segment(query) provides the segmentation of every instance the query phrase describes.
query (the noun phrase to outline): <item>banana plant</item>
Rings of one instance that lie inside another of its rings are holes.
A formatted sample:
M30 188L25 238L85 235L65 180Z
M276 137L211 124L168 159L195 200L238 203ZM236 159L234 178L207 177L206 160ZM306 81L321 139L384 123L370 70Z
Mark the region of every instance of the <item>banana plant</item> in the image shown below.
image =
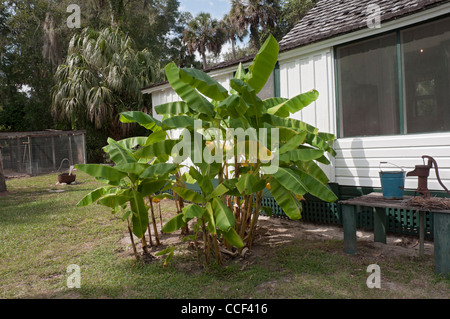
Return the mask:
M197 230L203 232L206 248L211 237L217 259L220 260L219 248L215 245L221 244L239 252L244 246L251 247L255 230L260 212L271 210L261 204L264 193L269 192L288 217L294 220L301 219L302 203L305 194L309 193L327 202L333 202L338 199L326 184L330 181L317 163L328 165L329 161L326 155L336 156L332 146L335 136L321 131L305 122L289 117L319 99L319 92L314 89L289 99L277 97L261 100L258 96L273 71L278 58L279 45L271 35L260 50L246 71L242 64L238 67L234 78L230 80L230 87L229 91L207 74L193 68L179 68L173 63L167 65L165 70L168 81L182 101L164 104L154 107L156 112L164 115L162 125L163 129L181 128L197 135L199 126L203 130L217 129L215 136L208 139L207 134L202 135L208 145L214 144L215 153L222 151L221 162L213 164L195 161L196 153L190 158L196 164L190 168L189 173L196 181L202 191L202 196L185 189L172 189L193 203L164 225L164 231L169 232L180 228L191 219L196 219ZM239 141L236 135L227 136L230 130L239 131L254 132L254 137ZM264 151L252 156L250 150L253 146ZM210 181L215 176L220 184L214 189ZM227 148L232 150L233 156L224 155ZM202 123L196 128L195 122Z
M172 185L168 175L177 171L177 165L165 162L165 156L155 157L150 161L144 160L134 154L145 145L153 145L166 138L165 132L157 137L153 134L158 134L157 126L151 127L156 131L148 137L136 137L117 141L108 138L108 145L104 147L104 151L108 154L115 166L111 166L96 164L84 164L76 165L76 168L107 184L88 194L78 202L79 207L85 206L95 203L111 208L114 215L122 212L121 218L128 223L128 228L135 256L139 259L133 235L141 241L144 255L151 256L145 235L148 230L149 241L152 246L152 238L150 224L153 224L156 243L158 246L159 240L152 200L171 195L154 195ZM133 116L133 114L122 115L125 123L131 121L126 115ZM150 223L149 212L149 206L151 210L152 223Z
M181 229L192 223L194 233L187 238L193 241L199 257L208 265L213 255L218 263L222 262L222 252L236 257L244 247L251 248L259 216L263 210L270 215L270 208L262 206L262 198L269 192L290 219L296 220L301 218L303 196L309 193L324 201L332 202L338 199L327 185L329 181L319 164L326 165L330 163L327 156L336 156L332 146L335 137L291 116L319 99L319 92L313 89L289 99L277 97L263 100L257 97L273 71L278 58L279 45L271 35L257 53L247 71L241 63L230 83L230 90L226 90L221 84L202 71L190 68L179 68L173 63L168 64L165 69L167 80L182 100L156 106L155 111L163 116L161 121L141 112L129 112L121 114L121 121L127 123L136 122L154 132L150 136L140 139L139 143L110 141L107 151L116 164L115 168L102 166L78 166L81 169L105 181L109 185L82 200L86 203L97 200L102 204L108 203L114 210L128 203L134 233L141 239L148 221L140 210L146 210L140 199L159 189L171 188L175 196L180 199L177 214L162 227L163 232L168 233ZM189 189L188 183L195 183L202 189L200 194ZM168 254L167 262L173 257L173 248L169 248L157 254ZM216 177L218 185L214 187L212 181ZM183 166L189 170L181 175ZM186 207L181 203L185 201L190 202Z

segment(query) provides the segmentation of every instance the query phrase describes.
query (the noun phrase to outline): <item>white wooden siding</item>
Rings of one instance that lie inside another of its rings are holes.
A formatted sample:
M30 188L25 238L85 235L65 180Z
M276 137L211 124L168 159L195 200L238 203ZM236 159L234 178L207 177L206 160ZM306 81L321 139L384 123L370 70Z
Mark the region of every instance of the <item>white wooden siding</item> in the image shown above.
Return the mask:
M423 165L422 155L427 155L433 157L438 163L440 177L446 187L450 189L450 133L439 133L435 134L426 134L395 136L386 136L338 139L335 144L337 155L335 161L335 166L336 182L341 185L356 186L381 187L379 175L380 168L379 167L380 162L385 161L395 164L403 168L407 172L412 171L416 165ZM431 190L443 190L436 178L434 167L430 172L428 187ZM418 181L417 177L406 177L405 189L416 189L418 185ZM381 168L386 171L398 169L390 165L382 165Z
M288 98L292 98L299 94L315 89L319 92L319 96L318 100L302 110L292 115L293 118L301 120L316 127L321 131L336 134L335 122L334 83L334 64L332 50L329 49L306 56L303 56L296 59L280 62L280 91L281 97Z
M335 117L336 119L335 110L334 65L332 49L331 48L305 56L300 56L297 58L284 61L280 60L280 96L286 98L292 98L299 94L315 89L319 92L319 99L302 110L292 115L291 117L305 122L318 128L320 131L329 133L336 134ZM331 182L335 181L334 159L330 158L331 166L321 166L329 178Z

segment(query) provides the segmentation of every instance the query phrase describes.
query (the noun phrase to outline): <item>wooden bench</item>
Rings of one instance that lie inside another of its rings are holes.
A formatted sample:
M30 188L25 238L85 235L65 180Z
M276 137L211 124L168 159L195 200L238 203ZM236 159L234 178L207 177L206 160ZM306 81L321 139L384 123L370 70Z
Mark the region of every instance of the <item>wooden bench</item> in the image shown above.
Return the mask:
M420 256L424 256L424 222L425 212L427 212L416 206L412 206L408 204L412 196L404 196L403 199L384 199L382 193L372 193L370 194L339 202L342 206L344 234L344 251L348 254L356 254L357 248L356 225L357 215L357 207L370 207L374 208L374 241L381 243L386 244L386 225L387 221L386 208L403 209L415 211L419 212L419 252ZM450 276L450 210L433 210L429 212L433 214L434 225L433 229L434 243L434 270L436 274L442 274L446 276Z

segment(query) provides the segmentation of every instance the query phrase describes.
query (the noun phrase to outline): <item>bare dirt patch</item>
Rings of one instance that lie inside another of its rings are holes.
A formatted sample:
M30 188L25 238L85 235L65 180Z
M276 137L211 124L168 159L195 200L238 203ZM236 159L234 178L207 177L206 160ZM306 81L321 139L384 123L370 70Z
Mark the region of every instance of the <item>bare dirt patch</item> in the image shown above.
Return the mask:
M265 216L260 216L253 246L251 250L247 252L244 259L248 262L254 259L269 256L273 253L275 248L295 243L299 240L313 242L331 240L343 240L343 228L339 226L318 224L301 221L294 221L282 218L272 218ZM357 230L358 246L371 248L371 257L382 257L386 258L402 256L406 256L412 259L419 257L419 242L418 238L388 234L386 245L374 242L374 236L373 231ZM173 246L183 248L191 248L187 250L193 252L195 251L191 243L182 241L183 237L179 231L169 234L159 234L161 243L158 247L153 246L151 252L154 254L168 247ZM175 214L174 204L172 200L164 200L160 202L163 214L164 223ZM134 257L133 251L128 233L126 233L120 242L120 253L126 256ZM424 248L425 257L433 255L433 242L425 239ZM138 251L141 251L142 246L140 242L136 242ZM160 223L157 219L157 226L159 232L160 230ZM156 242L153 235L153 243Z

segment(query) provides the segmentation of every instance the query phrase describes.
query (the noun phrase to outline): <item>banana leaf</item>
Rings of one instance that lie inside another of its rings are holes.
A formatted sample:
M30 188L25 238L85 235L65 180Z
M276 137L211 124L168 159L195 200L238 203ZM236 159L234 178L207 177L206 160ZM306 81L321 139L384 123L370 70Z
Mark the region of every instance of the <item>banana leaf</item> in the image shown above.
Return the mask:
M145 128L154 132L162 130L161 126L161 122L158 120L153 118L153 117L146 113L138 111L131 111L129 112L125 112L121 113L120 121L123 123L137 123Z
M181 101L178 101L174 102L170 102L168 103L155 106L154 109L156 113L165 115L166 114L175 115L179 115L186 114L190 113L190 110L188 106L185 102Z
M132 191L132 197L130 201L130 204L133 215L132 216L133 233L139 238L143 237L146 231L147 227L149 223L148 214L148 209L145 204L142 194L136 191Z
M277 62L278 58L279 47L278 43L274 37L270 35L256 55L253 61L250 65L248 69L249 71L245 77L245 81L258 93L262 90L273 71Z
M218 101L222 101L228 97L228 91L220 84L216 80L212 78L207 74L199 70L192 68L182 68L180 71L180 79L187 84L196 89L202 94L210 99Z
M74 167L84 172L91 176L113 182L115 181L119 181L128 175L112 167L106 165L96 164L79 164Z
M283 210L286 215L292 220L299 220L301 217L301 203L298 202L291 193L290 191L283 186L275 179L271 179L271 193L277 203Z
M193 88L189 85L182 81L180 77L180 71L175 63L171 63L166 66L165 70L167 78L172 87L182 100L186 102L190 109L196 112L204 114L213 118L214 114L214 107L207 99L202 96Z

